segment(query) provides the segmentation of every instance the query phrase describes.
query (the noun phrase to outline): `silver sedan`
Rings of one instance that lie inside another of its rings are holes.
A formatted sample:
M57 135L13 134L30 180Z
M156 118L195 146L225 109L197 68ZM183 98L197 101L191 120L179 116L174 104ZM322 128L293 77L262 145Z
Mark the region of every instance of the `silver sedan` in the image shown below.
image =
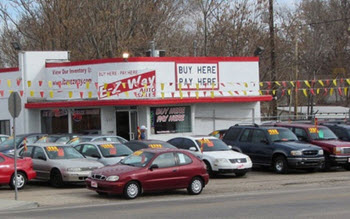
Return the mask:
M33 144L26 147L28 148L22 148L19 154L25 157L31 157L33 161L33 169L36 171L37 175L36 179L45 181L49 180L52 186L56 187L60 187L66 182L84 182L92 170L96 169L103 166L102 164L96 161L90 160L86 158L82 155L75 149L71 146L63 145L59 145L52 143L46 143L44 144Z
M100 162L105 165L114 165L127 156L133 153L133 151L126 146L117 142L113 142L104 141L100 142L89 142L81 143L75 146L74 147L82 154L88 158Z

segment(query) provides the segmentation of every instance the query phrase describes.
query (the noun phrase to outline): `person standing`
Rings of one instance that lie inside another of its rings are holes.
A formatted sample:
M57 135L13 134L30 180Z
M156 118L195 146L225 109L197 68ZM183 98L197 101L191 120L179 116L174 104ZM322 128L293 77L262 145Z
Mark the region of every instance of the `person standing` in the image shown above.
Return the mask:
M147 129L146 126L142 125L140 128L141 132L140 138L141 140L145 140L146 138L146 133Z

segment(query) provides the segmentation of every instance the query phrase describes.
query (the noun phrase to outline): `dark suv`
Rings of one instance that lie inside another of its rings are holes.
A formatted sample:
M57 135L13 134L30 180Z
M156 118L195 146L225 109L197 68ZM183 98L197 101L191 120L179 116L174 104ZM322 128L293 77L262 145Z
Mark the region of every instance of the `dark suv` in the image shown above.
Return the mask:
M350 142L341 141L337 137L329 128L320 125L316 126L312 124L283 123L276 123L273 125L281 127L286 127L293 131L297 136L299 140L313 144L321 147L324 151L325 158L325 162L324 169L327 170L333 165L342 166L347 170L350 170Z
M232 146L232 149L247 154L252 159L253 165L264 166L272 166L277 173L283 173L287 172L289 168L304 169L311 172L321 167L324 161L323 151L320 147L313 145L300 143L295 135L289 129L278 127L260 127L256 125L254 126L244 126L236 125L231 127L226 133L223 139L225 143Z
M325 126L332 130L336 136L337 136L339 140L346 141L350 141L350 125L344 124L326 123L322 123L321 125Z

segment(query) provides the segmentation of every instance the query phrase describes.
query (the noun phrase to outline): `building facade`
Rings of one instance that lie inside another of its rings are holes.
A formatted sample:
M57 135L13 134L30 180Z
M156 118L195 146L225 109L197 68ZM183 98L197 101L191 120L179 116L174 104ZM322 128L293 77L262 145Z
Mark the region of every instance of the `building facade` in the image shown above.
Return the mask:
M209 134L212 130L227 128L236 123L260 122L254 119L260 117L260 101L268 101L273 98L268 95L259 95L259 79L258 58L254 57L138 57L126 59L119 58L70 62L69 53L64 51L60 52L19 52L19 68L0 69L0 102L6 109L0 112L0 118L1 132L9 134L12 123L7 108L7 100L10 93L17 90L22 97L22 111L17 121L16 129L17 133L41 132L46 133L97 133L109 135L119 135L127 139L137 139L137 127L143 125L147 127L147 137L166 140L176 135Z

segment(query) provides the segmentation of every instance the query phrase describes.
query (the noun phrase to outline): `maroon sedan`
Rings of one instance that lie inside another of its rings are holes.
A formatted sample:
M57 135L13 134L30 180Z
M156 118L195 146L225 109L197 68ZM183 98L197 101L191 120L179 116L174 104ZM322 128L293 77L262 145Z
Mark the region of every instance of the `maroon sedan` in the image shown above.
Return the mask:
M128 199L135 199L141 192L178 189L186 188L190 194L196 195L200 194L204 186L208 183L209 179L204 162L203 162L188 151L176 149L144 149L135 152L127 157L116 165L103 167L93 171L86 181L87 188L96 191L99 195L112 194L123 194Z
M15 186L14 171L14 157L11 155L7 155L0 153L0 185L7 184L13 189ZM22 189L25 185L27 181L32 179L36 177L36 173L33 169L33 163L31 158L18 158L17 161L17 187L18 189Z

